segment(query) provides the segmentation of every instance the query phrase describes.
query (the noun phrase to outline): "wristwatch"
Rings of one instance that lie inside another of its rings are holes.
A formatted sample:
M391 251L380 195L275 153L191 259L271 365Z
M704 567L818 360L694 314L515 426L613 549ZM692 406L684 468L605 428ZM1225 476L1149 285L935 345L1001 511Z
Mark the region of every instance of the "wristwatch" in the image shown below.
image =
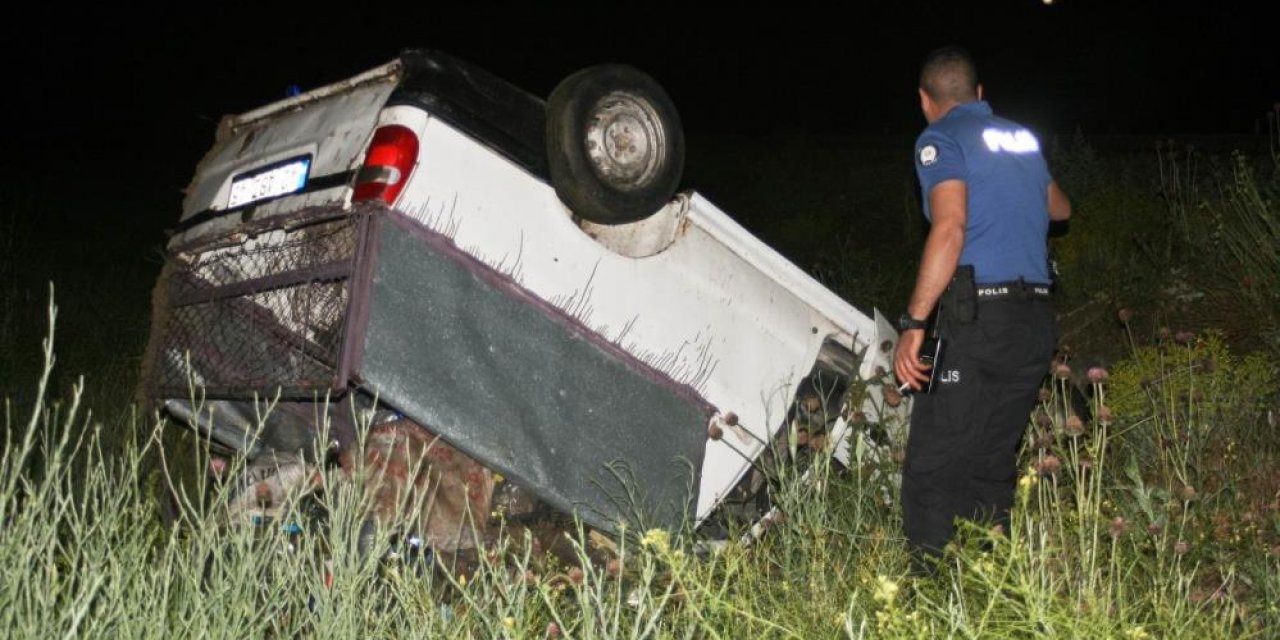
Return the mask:
M926 328L927 324L925 320L916 319L912 317L907 313L903 313L899 318L897 322L897 329L901 332L911 330L921 330Z

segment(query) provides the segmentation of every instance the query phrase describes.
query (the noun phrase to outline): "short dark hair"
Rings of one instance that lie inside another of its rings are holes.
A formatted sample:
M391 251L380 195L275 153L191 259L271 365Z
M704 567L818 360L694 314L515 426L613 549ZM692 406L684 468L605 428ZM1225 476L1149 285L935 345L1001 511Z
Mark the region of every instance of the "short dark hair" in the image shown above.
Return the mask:
M922 66L920 77L920 86L935 102L969 102L977 99L977 87L979 83L975 64L970 53L961 47L949 46L932 51L926 57Z

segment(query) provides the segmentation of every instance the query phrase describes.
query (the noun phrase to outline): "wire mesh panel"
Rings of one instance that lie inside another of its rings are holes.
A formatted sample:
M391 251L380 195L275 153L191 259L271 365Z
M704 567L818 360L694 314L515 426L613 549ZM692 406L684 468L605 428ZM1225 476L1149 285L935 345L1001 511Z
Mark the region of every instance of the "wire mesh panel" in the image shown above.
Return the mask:
M279 389L287 396L307 395L334 387L351 295L350 286L359 243L360 216L347 215L334 219L331 213L321 222L296 222L291 226L261 230L252 235L240 232L170 254L156 295L147 380L153 394L185 397L192 383L211 396L273 394Z

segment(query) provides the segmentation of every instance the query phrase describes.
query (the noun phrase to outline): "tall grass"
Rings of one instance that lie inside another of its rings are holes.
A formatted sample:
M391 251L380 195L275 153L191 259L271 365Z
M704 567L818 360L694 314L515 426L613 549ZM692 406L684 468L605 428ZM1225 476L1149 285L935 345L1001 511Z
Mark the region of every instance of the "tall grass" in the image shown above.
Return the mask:
M1110 409L1112 386L1129 389L1130 372L1092 372L1095 421L1084 423L1063 412L1066 377L1045 388L1042 407L1030 425L1012 530L1003 535L966 525L934 578L909 578L896 501L895 461L857 446L848 472L835 469L825 448L805 468L795 464L799 447L784 447L770 474L776 515L762 538L748 545L735 537L713 552L674 531L630 531L616 539L572 531L559 540L567 555L542 552L524 529L497 522L503 533L474 562L458 564L433 556L413 558L384 537L374 545L400 554L359 553L362 487L326 477L320 493L294 496L281 518L253 525L230 523L225 505L227 489L198 478L182 481L148 465L167 426L155 418L109 456L103 453L102 431L81 404L82 382L59 403L45 399L55 354L51 329L33 410L25 419L6 412L7 445L0 463L0 627L15 637L520 637L630 638L651 637L1264 637L1275 623L1280 570L1274 553L1277 507L1229 483L1259 482L1274 459L1274 437L1256 441L1221 470L1225 479L1216 485L1199 472L1213 452L1203 439L1177 439L1179 432L1209 413L1204 400L1148 380L1145 398L1127 404L1123 416ZM1144 373L1165 381L1201 376L1197 359L1166 358ZM173 526L160 526L151 489L171 483L183 502ZM1254 425L1243 422L1211 425L1223 440L1237 437ZM1228 516L1239 542L1218 539L1218 513ZM900 430L858 420L857 429L892 435ZM1195 337L1166 348L1195 349ZM889 440L885 451L900 449L901 439Z
M1156 332L1184 308L1160 299L1208 290L1200 265L1213 263L1216 280L1271 277L1276 174L1266 162L1226 165L1223 172L1178 169L1181 200L1154 198L1160 162L1146 167L1099 159L1079 143L1055 160L1055 169L1079 205L1071 233L1054 242L1066 268L1065 299L1097 311L1088 324L1068 315L1064 329L1092 335L1116 354L1113 367L1094 370L1073 360L1047 385L1028 425L1011 531L998 534L976 525L964 525L934 578L910 578L896 499L903 426L852 419L858 433L849 470L835 467L823 449L806 461L803 447L783 446L767 469L775 515L758 541L732 536L714 551L683 532L629 531L614 540L574 529L557 539L554 553L517 523L495 519L500 535L470 562L413 553L384 536L370 555L359 552L364 489L325 474L320 491L294 497L278 520L234 524L225 504L229 487L174 467L206 468L208 451L159 417L124 411L141 341L135 310L114 328L101 321L145 302L145 278L97 271L70 294L54 366L54 308L39 314L31 282L15 280L37 255L0 253L1 339L0 392L6 395L0 474L0 629L14 637L478 637L483 638L814 637L1269 637L1280 624L1280 442L1274 358L1240 353L1237 333ZM850 191L860 209L888 229L889 243L852 243L811 266L852 299L901 300L918 250L902 251L899 263L884 257L917 240L900 217L901 181L882 181L882 193ZM1256 291L1223 289L1205 318L1265 335L1275 318L1257 310L1278 288L1260 284ZM801 189L806 207L829 207L817 227L796 228L793 254L808 254L808 240L832 243L847 205ZM42 314L50 327L43 349L11 349ZM1120 300L1152 304L1151 321L1111 320ZM1087 380L1091 419L1073 415L1072 380ZM171 525L161 524L156 495L181 497ZM777 181L755 180L759 203Z
M1234 341L1280 353L1280 156L1274 152L1261 158L1235 152L1225 159L1170 145L1159 152L1160 190L1164 206L1163 227L1168 230L1163 253L1154 261L1168 276L1160 285L1174 299L1192 308L1200 326L1216 325Z

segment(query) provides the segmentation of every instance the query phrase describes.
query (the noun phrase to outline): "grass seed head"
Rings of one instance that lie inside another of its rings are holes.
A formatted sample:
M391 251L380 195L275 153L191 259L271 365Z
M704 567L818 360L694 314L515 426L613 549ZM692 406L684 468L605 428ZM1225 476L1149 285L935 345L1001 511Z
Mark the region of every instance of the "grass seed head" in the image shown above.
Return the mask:
M1083 434L1083 423L1080 417L1076 415L1072 415L1067 418L1064 427L1064 431L1068 436L1077 437Z
M1122 516L1117 516L1110 522L1109 533L1113 538L1117 538L1123 535L1127 529L1127 522Z
M1113 414L1110 408L1104 405L1100 407L1097 416L1098 423L1104 426L1110 425L1113 420Z
M1081 476L1086 475L1092 471L1093 463L1092 459L1087 457L1082 457L1079 462L1079 472Z
M891 407L896 407L900 405L902 400L902 395L897 389L891 386L886 386L883 391L883 398L886 404Z
M1052 427L1052 420L1046 412L1042 410L1038 410L1034 415L1034 421L1037 427L1043 430L1048 429Z
M1037 461L1036 466L1036 472L1042 476L1052 476L1057 474L1061 467L1061 460L1055 455L1050 454L1044 456Z
M1034 442L1034 447L1039 450L1047 450L1053 445L1054 441L1053 433L1048 428L1037 432Z

